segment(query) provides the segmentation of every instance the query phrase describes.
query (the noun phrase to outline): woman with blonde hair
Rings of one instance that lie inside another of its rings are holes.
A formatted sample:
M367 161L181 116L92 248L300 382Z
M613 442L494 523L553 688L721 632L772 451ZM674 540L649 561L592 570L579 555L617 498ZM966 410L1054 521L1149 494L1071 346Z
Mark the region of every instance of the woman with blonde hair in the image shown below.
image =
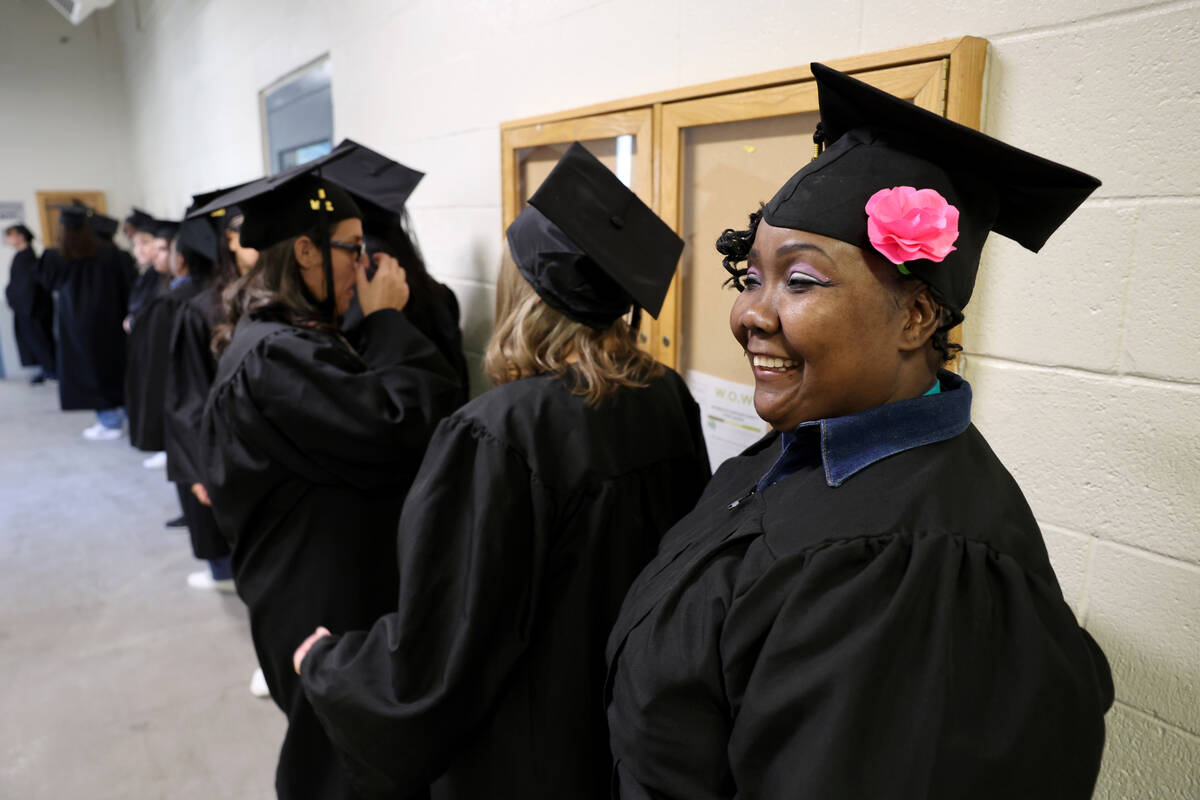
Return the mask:
M372 797L408 797L428 790L433 798L606 798L611 767L603 709L604 641L629 583L656 550L661 534L692 507L710 473L696 406L680 377L636 348L636 330L623 319L633 305L658 312L683 244L678 237L588 152L575 143L506 233L512 260L501 277L496 325L484 369L497 385L440 424L402 513L398 537L399 607L365 631L318 631L298 647L294 661L311 704L364 793Z

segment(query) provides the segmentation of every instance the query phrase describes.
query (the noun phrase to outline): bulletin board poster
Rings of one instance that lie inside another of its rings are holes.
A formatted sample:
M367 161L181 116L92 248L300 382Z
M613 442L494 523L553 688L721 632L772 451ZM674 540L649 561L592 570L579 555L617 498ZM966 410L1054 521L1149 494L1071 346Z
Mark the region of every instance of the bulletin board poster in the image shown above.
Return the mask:
M20 201L4 201L0 200L0 220L7 221L21 222L25 220L24 213L24 204Z
M770 431L770 426L757 416L753 404L754 386L726 380L704 373L692 370L686 373L686 381L692 394L700 408L701 421L712 469L716 470L719 465L727 459L739 454Z

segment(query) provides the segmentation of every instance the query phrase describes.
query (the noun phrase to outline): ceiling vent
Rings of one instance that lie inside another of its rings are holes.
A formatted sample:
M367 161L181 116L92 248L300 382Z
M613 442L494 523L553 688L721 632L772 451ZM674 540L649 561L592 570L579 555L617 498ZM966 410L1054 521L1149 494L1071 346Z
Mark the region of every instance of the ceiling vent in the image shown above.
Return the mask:
M111 6L114 0L48 0L49 3L74 25L78 25L95 10Z

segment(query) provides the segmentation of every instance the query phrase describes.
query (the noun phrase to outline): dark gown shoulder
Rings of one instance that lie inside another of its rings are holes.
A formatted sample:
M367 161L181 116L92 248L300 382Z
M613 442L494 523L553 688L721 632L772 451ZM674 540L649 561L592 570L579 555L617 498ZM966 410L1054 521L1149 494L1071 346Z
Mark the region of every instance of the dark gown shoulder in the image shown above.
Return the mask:
M775 436L720 470L700 502L666 537L663 549L631 589L609 640L608 711L621 798L862 797L1084 798L1091 795L1104 739L1103 714L1114 699L1108 663L1062 599L1035 520L1018 486L972 426L956 437L889 456L832 488L818 459L761 492L750 491L779 454Z
M538 376L505 383L479 396L462 408L456 416L520 451L534 472L552 484L573 485L617 475L658 460L696 457L697 443L703 441L698 426L698 408L681 377L669 368L642 389L618 392L594 408L573 391L573 377ZM639 442L639 447L600 447L596 444L613 435L629 436ZM559 431L560 441L545 431Z
M203 472L219 527L230 541L237 590L249 608L252 637L273 698L289 719L276 776L276 788L280 798L353 798L329 743L304 696L290 662L293 650L318 624L341 630L365 627L394 605L397 588L395 531L400 509L436 423L456 407L460 388L450 368L431 343L396 310L370 314L360 326L357 350L338 335L259 316L240 319L229 345L220 358L199 426Z
M43 252L39 266L39 282L49 290L55 291L58 326L57 356L60 402L63 409L110 409L124 405L125 342L126 336L122 326L129 293L128 277L112 247L101 245L94 257L67 261L56 247Z
M597 407L572 392L568 380L546 376L509 382L478 397L440 424L402 513L397 543L400 583L399 602L367 631L343 631L315 646L303 665L305 691L330 736L368 797L401 797L429 786L438 800L508 797L606 798L611 765L600 695L604 673L603 640L631 580L651 556L663 531L691 507L708 477L708 462L695 405L679 377L668 371L641 389L623 389Z
M199 436L204 406L216 373L216 361L211 349L212 327L216 313L214 289L206 287L179 305L169 339L167 373L164 397L164 430L165 448L168 455L167 472L169 480L189 486L195 483L205 483Z
M171 339L178 313L181 307L204 289L203 284L193 279L152 298L133 319L128 348L128 361L125 378L125 395L131 445L145 453L166 450L165 431L165 400Z

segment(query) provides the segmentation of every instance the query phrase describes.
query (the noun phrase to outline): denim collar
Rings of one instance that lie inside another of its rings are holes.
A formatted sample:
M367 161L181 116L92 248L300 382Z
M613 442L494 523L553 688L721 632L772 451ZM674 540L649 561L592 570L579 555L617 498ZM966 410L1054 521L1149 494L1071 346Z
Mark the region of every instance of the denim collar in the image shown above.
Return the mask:
M848 416L810 421L802 424L793 432L781 434L782 452L772 467L758 482L756 490L761 492L806 465L821 461L829 487L838 487L853 475L880 460L907 450L948 439L960 434L970 426L971 389L969 383L954 373L939 371L940 392L891 403Z

